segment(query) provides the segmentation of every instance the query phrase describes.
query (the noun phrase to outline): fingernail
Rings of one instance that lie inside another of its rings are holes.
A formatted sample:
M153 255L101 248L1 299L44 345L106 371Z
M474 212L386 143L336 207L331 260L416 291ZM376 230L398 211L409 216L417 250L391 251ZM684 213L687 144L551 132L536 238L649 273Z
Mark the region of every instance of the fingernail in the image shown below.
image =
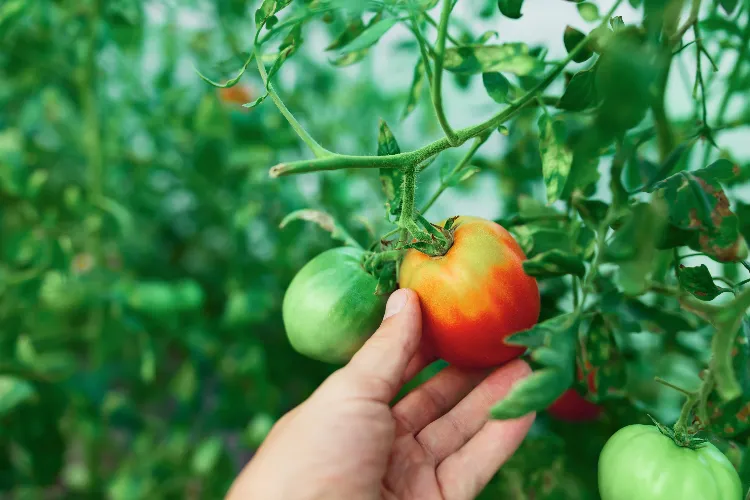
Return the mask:
M408 293L404 290L400 289L392 293L387 302L385 312L384 319L388 319L389 317L393 316L401 311L404 307L408 299Z

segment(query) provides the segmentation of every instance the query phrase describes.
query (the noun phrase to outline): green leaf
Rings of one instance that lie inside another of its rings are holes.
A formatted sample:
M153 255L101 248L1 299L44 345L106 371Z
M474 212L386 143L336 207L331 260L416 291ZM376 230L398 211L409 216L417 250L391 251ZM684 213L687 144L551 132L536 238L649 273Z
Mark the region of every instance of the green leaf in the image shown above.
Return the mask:
M381 168L379 173L381 184L386 200L386 209L390 215L397 216L400 214L402 193L401 192L403 181L403 174L400 169ZM377 156L395 155L400 153L400 148L393 134L385 121L381 119L379 125Z
M336 57L329 60L330 64L337 67L345 67L356 63L362 60L368 53L370 49L364 49L354 52L347 53Z
M739 230L739 220L729 207L729 202L718 180L727 178L735 172L734 166L723 159L707 167L691 172L679 172L655 184L650 191L658 191L658 195L667 202L669 209L669 222L680 229L697 232L697 236L691 244L691 248L701 251L717 261L728 262L744 259L747 255L747 245Z
M481 170L480 168L474 166L466 167L451 175L448 171L454 168L449 164L445 164L440 173L442 182L451 187L456 186L469 179Z
M565 29L563 39L565 48L568 53L571 53L575 47L585 39L586 35L568 25ZM583 47L573 58L573 61L578 62L583 62L589 59L593 55L593 51L587 47Z
M651 204L639 203L634 206L631 213L623 224L616 232L610 244L605 248L604 255L606 261L619 264L618 282L627 295L638 295L646 291L655 262L655 258L658 252L655 243L664 230L666 223L666 208L663 203L655 199Z
M361 246L348 232L342 225L335 220L333 216L325 212L311 209L302 209L293 212L284 217L279 226L282 230L291 222L297 220L312 222L316 224L326 231L330 233L332 238L350 246L361 248Z
M255 11L255 15L256 31L259 32L265 24L270 17L275 13L276 9L276 0L264 0L260 7Z
M539 59L529 53L528 45L522 43L509 43L500 45L468 45L450 48L445 51L444 60L444 68L449 71L462 74L473 74L502 71L522 76L528 75L538 70L542 67Z
M532 258L523 262L524 272L529 275L540 279L545 278L562 276L570 274L581 277L585 275L586 268L581 258L574 254L555 249L539 254Z
M581 71L573 75L564 92L557 104L557 108L569 111L580 111L590 107L596 104L595 69L592 68L587 70Z
M13 376L5 375L0 375L0 416L4 415L23 403L36 397L36 391L30 382Z
M708 269L704 264L696 267L687 267L681 266L678 277L679 281L681 287L702 301L711 301L725 291L716 286Z
M505 343L510 345L526 347L531 349L535 349L551 344L551 336L561 334L569 329L575 319L574 313L568 313L557 316L539 323L526 330L512 334L505 339Z
M543 114L539 119L540 141L539 141L544 181L546 189L548 203L552 203L558 200L565 186L573 161L573 154L566 144L567 131L565 123Z
M582 19L587 22L595 22L599 20L601 16L600 16L598 8L596 5L590 2L582 2L577 4L577 9Z
M730 35L741 37L742 33L737 23L719 15L711 15L698 23L702 31L710 33L715 32L723 32Z
M518 19L522 17L521 11L523 4L523 0L498 0L498 7L501 13L506 17L513 19Z
M346 27L324 50L328 51L341 48L345 46L362 34L366 27L361 18L356 18L350 21Z
M579 198L574 197L573 204L581 217L589 226L596 229L604 221L609 209L609 205L602 201L593 199Z
M425 73L425 68L424 61L420 58L414 70L413 78L408 97L407 102L401 117L402 120L406 118L416 107L419 101L420 96L424 87Z
M530 376L516 383L506 397L493 406L490 411L491 418L501 420L518 418L535 411L540 411L546 408L562 395L573 384L573 373L555 368L546 368L541 370L534 371Z
M390 29L400 21L395 18L385 18L371 24L352 41L344 46L340 52L339 56L361 51L369 48L376 43Z
M727 14L732 14L738 5L739 4L739 0L719 0L719 4L722 8Z
M493 38L499 37L499 33L496 31L488 30L490 31L486 31L476 39L476 43L479 44L484 44L486 43Z
M499 72L482 73L482 80L485 88L489 96L496 102L502 104L506 103L508 99L508 95L510 91L510 82Z

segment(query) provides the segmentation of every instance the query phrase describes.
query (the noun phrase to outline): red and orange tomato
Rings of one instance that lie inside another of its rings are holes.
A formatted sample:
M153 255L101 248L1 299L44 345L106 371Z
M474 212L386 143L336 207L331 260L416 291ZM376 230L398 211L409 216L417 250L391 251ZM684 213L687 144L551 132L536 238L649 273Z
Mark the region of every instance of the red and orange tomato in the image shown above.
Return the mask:
M525 348L507 345L503 340L511 334L531 327L537 322L540 310L540 297L536 280L524 273L522 263L526 257L517 242L501 225L480 218L463 216L454 221L453 231L454 243L445 255L433 257L413 249L408 252L400 266L400 287L413 289L420 296L423 318L423 340L434 354L454 365L466 368L481 368L499 365L521 355Z

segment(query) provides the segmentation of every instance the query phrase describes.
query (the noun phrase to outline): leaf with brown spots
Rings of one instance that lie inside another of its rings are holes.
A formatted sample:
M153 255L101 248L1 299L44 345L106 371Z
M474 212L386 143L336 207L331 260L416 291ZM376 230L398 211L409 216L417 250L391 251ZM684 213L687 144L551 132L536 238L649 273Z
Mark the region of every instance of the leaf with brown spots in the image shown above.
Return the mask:
M736 174L736 167L727 160L720 160L704 168L691 172L679 172L655 184L652 189L667 202L669 209L669 221L674 227L695 233L689 243L692 248L702 252L719 262L728 262L744 259L747 255L747 246L739 230L739 221L735 213L730 209L728 199L719 181L730 181Z

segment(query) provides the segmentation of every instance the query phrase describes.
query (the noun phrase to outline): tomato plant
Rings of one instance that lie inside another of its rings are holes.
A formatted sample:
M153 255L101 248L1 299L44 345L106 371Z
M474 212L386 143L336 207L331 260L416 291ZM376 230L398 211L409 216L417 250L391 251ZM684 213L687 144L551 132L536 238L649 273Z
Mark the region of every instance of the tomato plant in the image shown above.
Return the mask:
M670 424L680 443L709 439L738 472L745 494L750 486L750 264L746 250L750 229L750 167L745 137L749 130L750 5L736 0L593 0L584 2L497 0L235 0L164 2L129 0L4 0L0 2L0 391L0 498L218 498L278 418L305 399L335 367L311 358L332 355L341 363L376 324L383 299L398 285L419 288L439 360L414 380L425 380L450 362L475 367L522 355L535 372L492 409L492 418L513 418L552 407L549 418L538 418L527 440L487 487L483 498L598 499L598 454L617 429L656 420ZM338 270L334 281L318 283L287 308L307 304L310 319L344 289L361 298L348 306L363 317L343 316L327 331L283 309L295 276L322 255L339 255L323 267ZM551 415L573 394L601 408L601 417L576 425ZM298 354L286 333L308 341ZM676 456L700 452L674 445Z
M712 443L702 443L692 446L678 446L670 436L664 434L655 426L639 425L635 424L622 428L609 439L602 451L599 464L599 488L602 500L622 500L636 498L647 500L666 500L688 498L699 498L709 500L743 499L743 493L740 479L732 463Z
M539 313L539 291L535 280L524 273L522 263L525 259L523 252L511 235L503 228L494 222L472 217L458 217L450 227L451 247L442 255L431 256L413 248L406 254L400 267L400 286L415 290L420 298L423 316L423 335L434 353L448 362L462 367L479 368L499 365L523 353L525 349L504 344L504 338L513 333L529 328L537 321Z
M285 328L292 346L299 352L312 358L333 363L345 363L377 328L382 320L388 295L377 294L378 280L363 268L365 252L351 247L341 247L324 252L312 259L295 275L285 294L282 308Z

